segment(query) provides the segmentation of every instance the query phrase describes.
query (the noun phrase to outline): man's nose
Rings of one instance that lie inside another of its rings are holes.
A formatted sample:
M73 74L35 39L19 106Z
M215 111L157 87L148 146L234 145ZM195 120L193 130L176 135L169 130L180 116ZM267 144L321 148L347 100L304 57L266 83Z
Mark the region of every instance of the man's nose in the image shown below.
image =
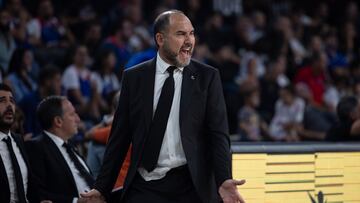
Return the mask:
M185 37L185 42L187 43L191 43L191 37L193 37L189 34L186 34Z
M80 123L80 118L78 114L76 114L76 122L79 123Z
M6 103L6 108L8 109L12 109L13 107L14 106L15 106L12 102L8 101Z

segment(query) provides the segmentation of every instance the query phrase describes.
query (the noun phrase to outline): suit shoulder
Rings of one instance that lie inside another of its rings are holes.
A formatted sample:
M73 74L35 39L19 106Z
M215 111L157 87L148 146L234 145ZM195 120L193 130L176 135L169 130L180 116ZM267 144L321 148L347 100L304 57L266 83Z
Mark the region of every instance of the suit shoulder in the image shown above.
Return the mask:
M28 146L39 146L43 144L44 143L43 136L44 135L40 135L36 137L31 139L31 140L26 141L25 144Z
M136 65L129 68L124 71L124 74L128 75L131 74L129 75L135 74L142 71L147 68L151 67L151 66L155 65L155 58L149 60Z
M42 137L42 135L36 136L38 137L32 138L32 139L25 142L25 148L30 159L31 160L35 158L38 159L41 157L46 156L46 153L43 152L47 151L45 149L47 148L47 144Z
M13 138L14 139L23 141L23 139L21 135L16 133L11 132L11 135Z
M195 59L192 59L191 61L191 65L193 66L198 70L202 72L208 73L209 74L213 74L219 71L218 70L218 69L214 67L199 61Z

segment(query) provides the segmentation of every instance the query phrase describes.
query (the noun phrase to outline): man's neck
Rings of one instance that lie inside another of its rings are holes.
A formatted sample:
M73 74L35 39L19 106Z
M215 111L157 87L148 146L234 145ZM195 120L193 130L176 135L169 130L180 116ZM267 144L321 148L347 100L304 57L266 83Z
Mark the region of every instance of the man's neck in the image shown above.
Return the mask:
M81 70L86 68L86 65L81 63L74 63L73 66L74 64L75 68Z
M160 50L159 51L159 57L165 62L170 65L175 66L175 64L172 64L172 62L168 60Z
M47 129L49 130L45 130L52 134L60 138L65 142L67 142L68 138L62 134L62 133L55 129Z

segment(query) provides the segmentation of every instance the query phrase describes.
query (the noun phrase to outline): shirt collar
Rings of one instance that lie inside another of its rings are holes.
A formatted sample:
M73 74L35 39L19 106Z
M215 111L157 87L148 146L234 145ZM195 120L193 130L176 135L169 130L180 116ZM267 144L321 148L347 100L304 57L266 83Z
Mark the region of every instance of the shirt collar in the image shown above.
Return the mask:
M0 141L1 141L8 136L11 138L10 132L9 130L8 134L6 134L0 131Z
M162 74L166 73L167 68L170 66L173 66L169 64L162 59L159 53L159 52L157 53L156 70L157 72L161 72ZM177 67L178 68L174 71L178 70L182 72L184 67Z
M64 140L54 134L51 133L45 130L44 129L44 133L48 135L54 142L58 147L60 147L65 143Z

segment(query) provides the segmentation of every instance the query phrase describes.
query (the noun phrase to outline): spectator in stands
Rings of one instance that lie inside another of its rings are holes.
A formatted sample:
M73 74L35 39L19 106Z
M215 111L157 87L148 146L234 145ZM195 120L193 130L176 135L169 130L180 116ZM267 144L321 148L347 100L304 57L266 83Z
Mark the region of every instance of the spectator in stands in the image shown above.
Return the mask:
M323 96L325 91L326 79L327 75L326 77L327 71L326 73L327 61L327 57L324 53L320 52L316 53L314 53L310 61L310 66L306 66L301 68L298 72L295 78L295 84L297 85L301 83L307 86L309 89L311 93L312 99L311 103L312 101L315 105L322 106L323 104Z
M360 103L357 97L351 96L346 96L341 99L337 107L338 123L331 128L327 133L326 140L331 141L360 141Z
M36 90L37 88L36 82L34 80L30 74L32 67L33 57L32 53L29 49L25 49L21 48L20 49L16 49L11 58L9 68L9 75L6 77L5 82L6 83L13 89L14 93L14 98L19 102L25 95L30 93Z
M280 91L280 97L277 101L275 107L275 114L270 124L269 131L270 135L274 140L281 141L299 141L300 139L298 135L299 130L302 128L302 123L304 114L305 106L305 102L301 99L297 97L293 85L289 85L284 87Z
M305 57L306 51L303 45L296 35L295 36L294 31L292 27L292 22L288 17L284 16L281 16L276 19L274 27L278 31L283 35L285 42L282 52L291 52L293 56L293 59L296 64L301 64L304 57Z
M121 73L125 64L131 55L132 51L130 48L129 42L130 38L133 34L134 30L133 29L133 25L130 20L124 19L119 24L115 31L114 35L111 36L106 39L103 45L104 48L113 50L116 56L116 61L115 72L117 73Z
M30 17L29 13L24 6L21 0L10 0L6 2L6 9L10 14L11 18L12 34L13 35L16 42L17 47L26 48L30 48L31 45L30 40L31 38L29 34L27 29L27 25L30 19Z
M325 48L325 46L322 39L319 35L312 35L310 38L307 49L307 57L311 57L314 53L321 52L323 52Z
M129 41L130 49L134 52L138 52L147 48L151 46L154 46L153 39L148 29L148 25L144 23L142 16L141 7L141 3L131 3L126 6L124 10L124 18L129 20L133 26L133 33L130 37Z
M327 66L329 70L330 74L338 76L347 76L348 74L348 70L347 68L349 64L348 62L348 58L345 53L341 52L339 48L339 41L337 37L337 34L335 30L333 30L329 32L325 38L325 46L326 52L328 59L328 64Z
M142 62L149 60L155 56L156 56L156 49L151 35L149 32L148 25L144 21L142 17L141 7L141 3L132 3L126 7L124 13L125 17L123 18L129 19L134 26L134 32L131 36L129 40L129 49L133 52L125 65L125 69L129 68Z
M289 84L289 79L285 76L286 64L286 59L284 55L280 55L275 57L269 61L269 64L267 68L266 73L260 80L260 95L261 99L260 102L259 111L262 116L267 123L270 123L272 117L273 117L275 109L275 104L279 97L280 88L285 86Z
M16 46L15 41L12 35L11 36L10 18L10 14L5 10L0 8L0 65L2 72L6 74L8 72L10 60L12 55L15 50Z
M29 34L27 26L30 20L30 16L28 12L24 9L21 9L17 15L18 15L14 24L13 33L12 31L16 44L16 46L19 48L29 48L27 49L33 48L33 45L36 45L37 41L31 36Z
M73 42L74 40L73 34L70 31L54 14L54 10L53 5L51 0L41 0L38 9L38 16L37 21L34 21L38 24L33 27L40 30L34 31L35 36L41 36L41 40L43 44L47 47L69 47L69 42ZM40 35L35 33L42 33Z
M102 40L102 28L100 23L96 21L89 23L88 27L86 29L85 36L83 40L84 45L86 46L89 52L89 56L94 59L98 53L101 46Z
M17 21L19 16L18 16L21 12L21 11L26 9L24 7L21 0L9 0L7 1L6 2L5 9L6 7L6 9L13 18L14 21Z
M301 140L310 141L315 141L324 140L326 133L330 128L336 121L336 115L333 113L328 111L324 108L319 106L314 105L311 101L313 101L311 92L308 87L304 84L298 84L296 87L296 94L305 101L306 105L304 113L303 123L303 127L299 133Z
M347 63L352 60L356 57L358 57L360 53L360 39L356 33L360 31L355 29L357 28L356 27L354 22L346 21L341 27L339 31L339 50L346 56L347 62Z
M74 105L81 118L92 120L96 120L100 119L100 114L99 110L98 101L96 97L97 93L95 82L91 80L91 72L87 66L88 56L88 52L86 46L80 45L75 47L73 59L73 64L67 67L63 75L62 80L62 84L64 88L65 92L69 99Z
M201 0L188 0L180 2L184 4L184 8L182 9L187 15L195 27L201 27L206 18L206 14L207 9L204 8L202 4Z
M224 24L224 18L220 13L214 12L206 18L205 25L204 25L202 30L200 30L199 37L207 43L211 49L216 50L218 50L215 48L220 48L220 47L225 45L228 39L227 33L222 29L225 25Z
M238 77L236 82L238 83L240 88L240 92L246 91L246 89L251 88L259 88L259 77L257 72L259 60L258 60L255 55L254 57L250 58L245 62L247 62L246 66L241 67L240 70L244 70L242 74Z
M38 135L41 131L41 127L33 115L36 115L36 109L41 100L49 96L54 95L61 95L61 73L59 69L55 66L48 64L50 65L46 66L40 71L38 81L38 88L37 90L26 95L23 98L19 103L19 106L22 110L25 116L24 129L27 136L34 137Z
M108 105L111 101L111 95L120 90L120 84L117 77L113 71L115 67L116 61L116 57L113 50L104 50L100 51L93 65L93 72L91 76L91 81L95 81L97 92L97 97L99 101L100 109L102 114L106 113L110 113L110 105Z
M267 17L262 11L258 10L255 10L251 15L251 20L253 25L250 29L250 41L253 43L265 35L267 22Z
M208 64L215 67L219 69L221 80L223 84L223 88L229 90L226 92L237 92L238 90L238 85L235 84L235 77L238 71L239 63L240 59L238 55L234 53L234 52L231 46L226 44L219 44L218 48L217 46L211 47L211 49L213 53L207 61L207 65Z
M268 135L268 126L260 116L256 109L260 102L259 90L255 89L251 90L247 90L244 94L244 106L240 110L238 114L239 129L240 133L241 140L246 141L264 141Z
M91 189L94 180L89 169L82 158L68 140L77 133L80 119L71 102L64 97L58 96L52 96L44 99L39 105L37 109L37 116L41 125L44 130L41 135L30 141L26 142L26 147L29 157L31 169L33 171L36 183L39 188L40 199L48 199L54 202L69 203L74 202L78 202L79 193Z
M242 50L250 50L253 43L257 37L251 34L255 34L250 32L254 31L252 29L254 26L252 21L246 15L242 15L237 18L233 29L235 29L231 33L232 35L235 48L237 51Z
M323 97L324 105L324 106L328 111L332 112L336 112L336 107L338 103L343 96L350 95L352 94L350 84L351 80L349 80L349 76L339 75L336 74L332 76L332 80L331 83L328 83L326 90Z

